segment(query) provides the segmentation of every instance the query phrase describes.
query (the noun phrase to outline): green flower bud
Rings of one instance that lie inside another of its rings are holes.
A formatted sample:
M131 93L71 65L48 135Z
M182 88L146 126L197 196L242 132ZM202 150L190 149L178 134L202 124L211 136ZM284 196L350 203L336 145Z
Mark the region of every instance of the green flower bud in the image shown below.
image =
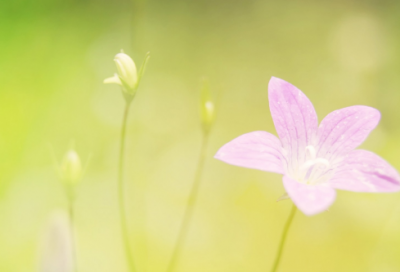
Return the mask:
M62 178L65 182L73 184L78 182L81 177L82 173L82 168L81 161L78 154L72 149L65 154L65 155L60 167L61 175Z
M200 114L202 124L205 132L208 132L212 125L214 121L215 117L215 113L214 104L211 98L208 82L209 81L205 80L203 82L203 86L201 91Z

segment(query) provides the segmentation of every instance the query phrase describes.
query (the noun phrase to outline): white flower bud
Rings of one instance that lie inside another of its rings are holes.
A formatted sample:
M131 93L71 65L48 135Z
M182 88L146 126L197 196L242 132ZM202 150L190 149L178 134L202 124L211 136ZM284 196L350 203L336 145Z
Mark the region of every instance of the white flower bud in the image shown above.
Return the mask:
M68 183L74 183L78 182L81 177L82 173L82 168L81 161L78 154L73 150L71 148L65 155L61 165L61 175L63 180Z
M123 87L124 94L129 96L127 96L131 100L135 94L140 82L145 70L145 68L150 56L148 52L146 55L144 61L140 68L139 73L133 60L126 54L122 52L117 54L114 59L117 67L118 74L116 74L112 77L105 79L104 82L106 84L110 83L117 84Z
M114 60L116 64L118 72L119 77L124 85L126 84L129 88L131 90L135 89L138 79L136 66L134 62L127 54L123 53L119 53L115 56Z
M104 84L112 83L117 84L124 87L128 93L134 93L138 83L138 76L136 66L134 62L127 54L123 53L119 53L115 56L114 60L116 64L118 73L111 77L104 80Z

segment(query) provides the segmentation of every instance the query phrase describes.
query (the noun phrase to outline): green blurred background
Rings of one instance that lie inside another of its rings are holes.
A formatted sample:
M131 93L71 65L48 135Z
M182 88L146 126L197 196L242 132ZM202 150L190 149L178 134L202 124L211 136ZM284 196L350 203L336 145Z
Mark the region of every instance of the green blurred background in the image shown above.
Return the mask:
M42 249L52 215L67 208L65 193L54 168L50 145L60 161L72 140L84 162L92 153L92 158L84 178L77 188L76 211L76 228L78 239L79 272L127 272L123 253L118 219L116 177L119 133L124 101L117 85L102 85L102 80L116 72L112 57L122 49L140 64L146 52L151 51L151 59L131 111L127 140L126 177L131 238L140 272L165 271L173 247L195 171L201 140L198 104L201 77L207 76L217 101L217 119L211 135L199 199L189 237L177 271L221 272L268 271L272 263L283 225L289 213L291 201L275 202L284 191L280 175L232 166L213 159L215 152L226 142L246 132L261 130L275 132L268 107L267 86L270 76L281 77L302 89L315 105L320 120L333 109L359 104L374 106L382 112L382 121L363 146L379 154L400 170L400 1L234 0L144 0L133 2L126 0L0 0L0 272L37 272L46 257ZM389 272L400 271L400 194L363 194L339 192L336 203L327 212L311 217L298 213L289 236L280 271L370 271Z

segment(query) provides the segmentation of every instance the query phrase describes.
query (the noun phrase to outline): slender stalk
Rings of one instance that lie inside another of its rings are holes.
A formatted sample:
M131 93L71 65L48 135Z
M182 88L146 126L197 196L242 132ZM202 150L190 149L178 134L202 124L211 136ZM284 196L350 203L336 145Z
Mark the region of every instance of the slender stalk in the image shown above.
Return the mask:
M67 191L68 203L68 210L70 221L71 242L72 258L73 266L73 270L74 272L78 272L78 266L77 249L76 238L75 229L75 225L74 220L75 222L74 207L74 196L73 187L72 185L68 185Z
M278 247L277 253L271 272L276 272L280 263L280 261L284 247L287 236L292 222L294 217L297 210L296 206L293 204L290 214L288 218L284 227L280 242L279 246Z
M180 254L184 245L187 236L195 205L197 201L200 184L205 160L206 156L206 152L208 139L208 134L206 131L203 136L200 153L197 169L195 174L194 181L189 197L180 229L175 247L174 247L171 259L167 268L167 272L172 272L175 268L179 260Z
M123 179L124 165L125 143L127 122L131 101L130 99L126 99L126 103L124 112L123 117L121 132L120 145L120 152L118 172L118 191L119 207L121 224L122 238L124 245L124 247L129 269L132 272L136 272L136 270L133 256L132 251L129 240L128 224L127 223L125 207L124 186Z

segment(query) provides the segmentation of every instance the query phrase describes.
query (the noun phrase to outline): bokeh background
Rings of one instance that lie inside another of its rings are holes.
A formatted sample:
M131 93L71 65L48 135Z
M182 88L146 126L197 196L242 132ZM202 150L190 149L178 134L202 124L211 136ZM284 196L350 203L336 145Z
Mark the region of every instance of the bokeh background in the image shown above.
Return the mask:
M119 133L124 102L118 86L102 84L103 79L116 72L112 57L122 49L140 64L146 52L151 51L150 62L130 115L127 143L126 176L131 240L140 272L165 271L175 240L196 168L201 139L198 105L201 78L207 76L215 98L218 116L211 134L199 199L190 233L177 271L222 272L269 271L281 232L291 206L290 201L275 202L284 191L280 175L232 166L213 159L215 152L226 142L246 132L264 130L275 133L268 107L267 86L271 76L281 77L299 87L313 102L320 119L333 110L358 104L376 107L382 112L382 121L363 146L379 154L400 170L400 2L383 0L353 1L282 0L278 1L256 0L134 0L0 0L0 271L15 272L37 271L52 255L45 249L52 223L67 207L66 195L55 171L52 151L60 161L72 140L83 161L92 155L87 171L76 189L76 229L78 241L79 272L127 272L123 253L118 219L116 177ZM336 203L327 212L311 217L298 213L290 232L280 271L370 271L389 272L400 271L400 194L360 194L339 191Z

